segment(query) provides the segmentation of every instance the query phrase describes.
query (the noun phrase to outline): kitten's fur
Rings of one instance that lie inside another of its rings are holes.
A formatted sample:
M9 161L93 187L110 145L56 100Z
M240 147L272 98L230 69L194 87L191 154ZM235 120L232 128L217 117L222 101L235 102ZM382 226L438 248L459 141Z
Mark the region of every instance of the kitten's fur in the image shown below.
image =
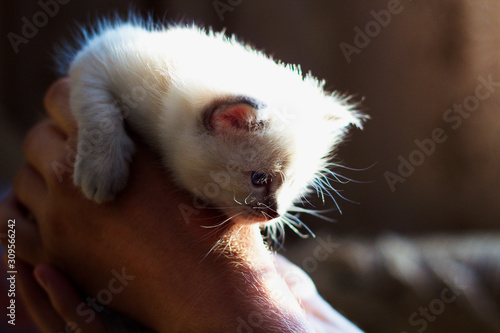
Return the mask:
M340 98L323 90L323 82L309 75L303 76L298 67L282 64L222 33L207 32L194 26L175 26L163 29L149 29L137 24L123 23L103 27L92 37L88 37L83 48L77 52L70 65L71 91L70 103L79 126L78 153L73 180L88 198L98 202L108 201L126 185L129 172L129 163L135 147L124 128L124 121L161 153L164 163L180 186L220 208L236 222L265 222L283 215L325 169L332 151L350 125L361 126L363 118Z

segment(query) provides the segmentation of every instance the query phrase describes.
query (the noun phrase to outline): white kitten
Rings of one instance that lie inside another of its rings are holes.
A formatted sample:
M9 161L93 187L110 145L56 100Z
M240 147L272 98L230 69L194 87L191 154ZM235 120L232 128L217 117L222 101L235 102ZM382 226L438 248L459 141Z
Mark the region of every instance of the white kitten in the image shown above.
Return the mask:
M134 144L124 129L124 122L160 152L165 165L180 186L217 207L238 222L264 222L284 215L297 199L301 197L327 167L327 160L349 125L360 126L364 117L354 111L341 99L323 90L324 83L309 75L304 77L296 66L282 64L221 33L208 32L193 26L176 26L163 29L148 29L129 22L101 28L100 32L89 38L71 62L69 73L71 80L71 107L76 117L79 129L78 152L73 180L88 198L100 203L111 200L115 194L126 186Z

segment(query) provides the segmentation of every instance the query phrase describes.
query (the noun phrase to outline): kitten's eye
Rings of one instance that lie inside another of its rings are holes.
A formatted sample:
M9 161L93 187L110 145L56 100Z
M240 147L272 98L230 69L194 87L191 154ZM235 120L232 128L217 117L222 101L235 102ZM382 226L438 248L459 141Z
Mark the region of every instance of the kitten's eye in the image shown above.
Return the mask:
M252 172L251 177L252 184L257 187L261 187L265 185L270 179L270 177L268 174L257 172L253 171L255 172Z

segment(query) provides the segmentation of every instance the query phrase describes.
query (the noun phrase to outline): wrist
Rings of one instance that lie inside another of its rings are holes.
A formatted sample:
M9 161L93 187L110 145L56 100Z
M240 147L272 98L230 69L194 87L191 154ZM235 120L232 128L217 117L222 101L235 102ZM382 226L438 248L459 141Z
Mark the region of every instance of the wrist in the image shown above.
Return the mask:
M271 254L263 243L259 228L255 225L249 225L237 230L237 232L230 231L224 236L220 249L214 251L204 259L200 265L193 267L192 275L194 279L203 276L198 282L200 287L189 291L173 306L170 302L163 303L164 310L161 323L158 331L181 332L313 332L308 324L303 310L285 282L278 274ZM176 314L166 318L165 313L172 313L172 309ZM231 240L231 251L227 250L230 246L225 242Z

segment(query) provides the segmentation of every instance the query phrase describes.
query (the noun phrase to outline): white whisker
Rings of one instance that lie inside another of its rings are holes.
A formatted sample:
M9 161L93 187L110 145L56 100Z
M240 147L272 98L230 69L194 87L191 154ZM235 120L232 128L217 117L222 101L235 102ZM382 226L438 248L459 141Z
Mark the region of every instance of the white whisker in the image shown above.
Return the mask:
M358 182L340 174L334 172L326 168L322 170L323 175L324 174L326 174L330 175L336 179L334 180L342 184L346 184L350 182ZM344 180L341 180L342 179Z
M257 204L264 206L264 208L265 208L277 213L277 211L269 206L261 202L260 202ZM260 207L254 207L257 208L262 208ZM270 217L272 216L267 215Z
M200 226L203 228L215 228L219 227L223 225L232 219L242 214L244 212L241 212L237 214L230 217L218 224L213 226Z
M302 205L304 205L304 201L303 201L304 199L307 203L308 204L314 207L315 207L307 198L304 194L301 193L298 199L299 199Z
M285 236L283 227L283 223L280 222L282 221L277 221L274 223L266 225L266 232L267 230L266 238L269 243L269 239L274 244L278 244L280 246L275 250L279 250L283 248L282 240L281 242L280 239L284 240L284 236ZM269 246L272 246L272 244L269 244Z
M294 212L305 213L316 217L329 222L334 222L337 220L322 215L320 214L325 213L336 211L336 209L315 210L303 208L301 207L293 206L291 207L290 207L289 211Z
M341 168L352 171L367 171L379 163L377 162L376 162L369 166L365 168L360 169L348 167L341 164L330 162L329 162L325 164L330 167L336 167Z
M291 218L289 214L286 214L286 215L282 217L282 221L292 229L296 234L302 238L308 238L309 236L309 235L301 233L298 229L294 224L294 222ZM309 231L314 238L316 236L307 228L308 232Z
M211 248L204 257L200 260L199 264L200 264L207 258L209 254L213 252L216 248L222 241L220 238Z
M253 191L251 191L249 195L244 199L245 204L248 205L248 202L247 201L249 197L253 194Z
M233 189L233 200L240 205L242 205L242 203L237 200L236 197L235 189Z

